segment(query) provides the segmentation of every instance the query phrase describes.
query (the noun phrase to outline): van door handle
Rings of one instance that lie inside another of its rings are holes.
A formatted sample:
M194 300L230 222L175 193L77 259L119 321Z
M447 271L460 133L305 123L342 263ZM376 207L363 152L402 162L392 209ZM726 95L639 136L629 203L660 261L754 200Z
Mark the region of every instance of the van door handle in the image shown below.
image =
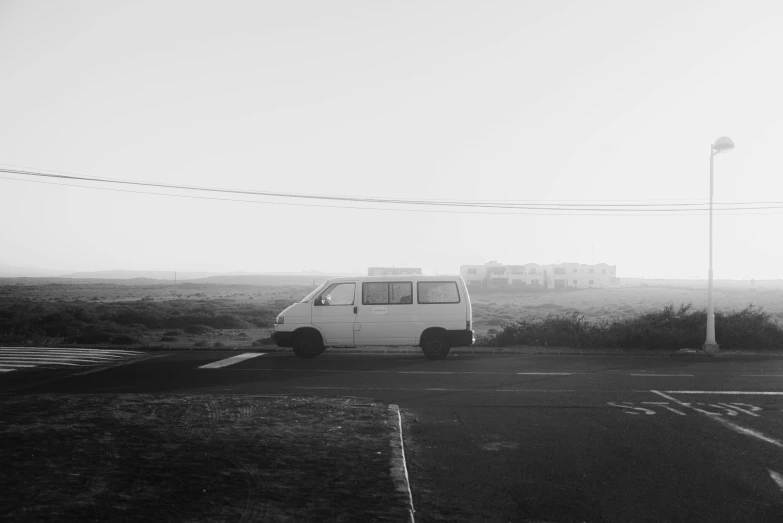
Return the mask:
M354 306L353 309L354 314L357 314L358 308L357 306Z

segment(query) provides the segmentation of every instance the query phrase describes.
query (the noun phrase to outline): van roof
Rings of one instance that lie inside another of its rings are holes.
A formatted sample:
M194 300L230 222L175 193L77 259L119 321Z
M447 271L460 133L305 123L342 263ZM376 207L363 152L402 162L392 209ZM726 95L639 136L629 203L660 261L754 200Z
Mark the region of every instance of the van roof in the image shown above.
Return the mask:
M408 275L367 276L343 277L329 278L328 282L374 281L379 282L390 281L392 282L397 281L451 281L462 280L461 275L439 275L435 276L427 275L416 275L410 274Z

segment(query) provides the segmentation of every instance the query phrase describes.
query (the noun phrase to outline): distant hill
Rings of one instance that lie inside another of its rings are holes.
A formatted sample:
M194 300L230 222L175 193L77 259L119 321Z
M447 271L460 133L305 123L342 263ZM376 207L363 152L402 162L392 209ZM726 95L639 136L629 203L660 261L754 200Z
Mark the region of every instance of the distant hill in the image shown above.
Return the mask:
M110 270L104 271L77 272L61 275L66 278L85 279L107 279L111 280L122 279L135 279L140 278L158 280L174 280L175 276L174 271L148 271L126 270ZM176 276L177 280L184 280L202 278L226 274L227 273L209 272L177 272Z
M324 279L336 276L348 276L354 274L344 273L327 273L319 271L295 272L278 272L260 273L234 272L181 272L177 271L176 278L178 282L201 280L206 280L214 278L249 278L254 279L272 277L280 277L311 278ZM148 271L126 270L110 270L104 271L78 272L60 275L65 278L84 279L117 280L146 279L161 281L173 281L175 277L174 271ZM227 281L215 280L214 283L227 283Z
M648 286L671 287L677 287L699 289L706 289L708 284L707 279L662 279L640 278L617 278L617 283L621 286ZM747 289L751 288L762 289L783 289L783 279L775 279L757 280L745 279L741 280L715 279L714 282L715 289Z
M0 277L54 277L61 276L66 272L61 270L48 269L32 267L25 267L2 264L0 264Z
M306 285L319 284L336 275L323 274L315 275L279 274L268 274L264 275L212 276L212 277L187 280L188 283L206 283L219 284L242 285Z

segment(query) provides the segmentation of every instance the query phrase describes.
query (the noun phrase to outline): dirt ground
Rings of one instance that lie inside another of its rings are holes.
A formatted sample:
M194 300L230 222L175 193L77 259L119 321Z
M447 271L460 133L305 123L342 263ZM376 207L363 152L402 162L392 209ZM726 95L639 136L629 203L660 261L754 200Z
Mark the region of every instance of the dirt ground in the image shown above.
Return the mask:
M4 470L0 477L0 519L10 521L272 521L276 522L367 521L405 521L408 497L396 490L390 473L391 441L397 428L386 404L342 398L229 395L124 395L56 395L4 396L0 402L0 461Z

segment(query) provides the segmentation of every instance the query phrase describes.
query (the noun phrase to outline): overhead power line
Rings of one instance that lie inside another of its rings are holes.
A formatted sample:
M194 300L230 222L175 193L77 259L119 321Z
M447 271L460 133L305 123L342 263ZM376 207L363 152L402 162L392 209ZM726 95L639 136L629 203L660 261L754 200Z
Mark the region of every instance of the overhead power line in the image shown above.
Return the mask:
M17 169L0 168L0 173L68 181L81 181L179 190L307 200L309 203L231 199L155 192L114 189L69 183L46 182L14 178L2 179L123 192L188 198L282 205L372 210L386 210L416 212L442 212L466 214L524 214L547 215L610 215L643 216L642 212L666 213L670 215L702 214L708 210L707 203L682 203L638 204L620 203L606 204L593 202L583 203L557 203L489 201L427 200L419 199L364 197L327 195L205 187L92 177ZM745 211L783 209L783 202L726 202L715 203L716 211ZM309 202L321 200L348 203L462 208L491 209L495 212L487 212L426 209L419 209L315 204ZM535 212L500 212L496 210L526 210ZM556 211L552 213L543 213L539 211ZM726 207L739 205L744 207ZM776 214L767 212L758 214Z

